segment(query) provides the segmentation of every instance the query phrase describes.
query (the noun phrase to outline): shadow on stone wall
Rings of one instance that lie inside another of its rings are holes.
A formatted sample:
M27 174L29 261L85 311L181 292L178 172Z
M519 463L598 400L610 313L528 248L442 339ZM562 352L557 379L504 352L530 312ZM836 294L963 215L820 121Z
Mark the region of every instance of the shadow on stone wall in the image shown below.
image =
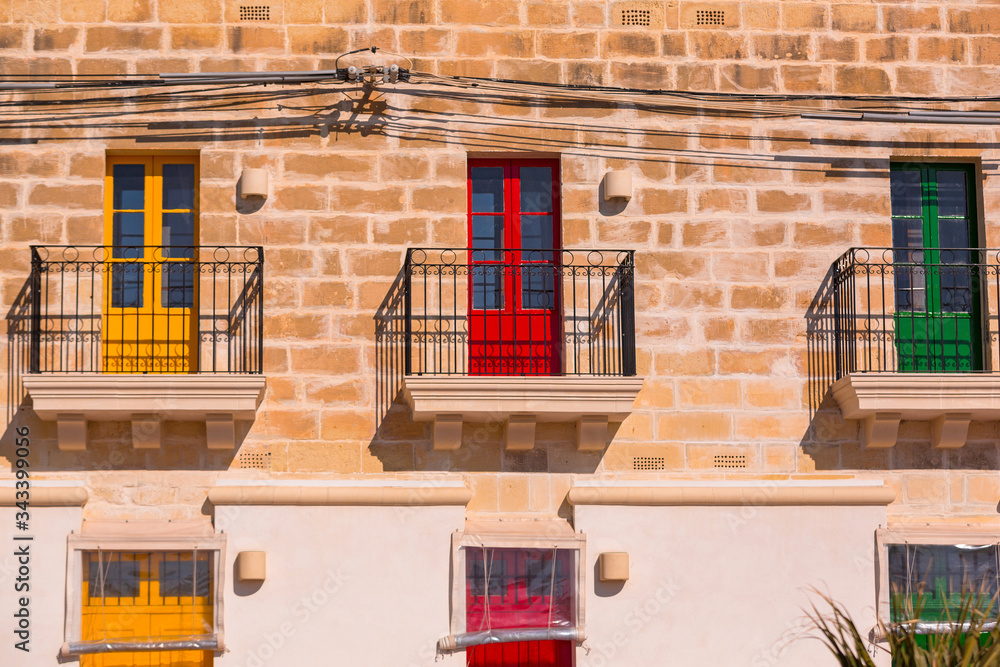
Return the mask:
M5 317L7 333L7 400L4 432L0 438L0 458L7 469L13 470L14 460L15 429L29 428L30 453L29 461L32 473L72 471L91 472L108 470L226 470L231 466L251 426L251 422L236 422L236 447L232 451L207 450L205 423L164 421L161 426L161 446L159 450L137 450L132 446L130 421L87 422L87 450L82 452L62 451L58 448L55 422L42 421L32 408L31 400L24 391L22 379L32 366L31 305L34 293L30 277L20 289Z
M401 393L406 364L405 269L401 269L375 314L376 368L376 431L368 446L369 453L380 461L383 471L429 471L553 473L593 473L600 465L604 452L579 452L576 448L575 424L538 423L536 427L536 443L533 449L526 451L506 451L503 444L504 421L464 423L461 448L453 451L433 450L430 423L414 422Z

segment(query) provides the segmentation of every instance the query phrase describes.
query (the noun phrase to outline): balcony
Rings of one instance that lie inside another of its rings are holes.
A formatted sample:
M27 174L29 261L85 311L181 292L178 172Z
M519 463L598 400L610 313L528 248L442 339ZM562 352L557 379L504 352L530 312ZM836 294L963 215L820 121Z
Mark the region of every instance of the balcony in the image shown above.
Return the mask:
M607 444L609 424L626 419L643 381L636 376L634 309L634 251L602 250L477 249L409 248L402 274L402 392L415 421L433 421L434 448L453 449L460 447L463 422L503 422L505 446L512 450L533 448L536 421L574 422L577 427L577 446L584 450L600 450Z
M56 421L60 449L77 450L86 448L86 421L131 421L133 447L158 449L161 420L205 421L209 448L234 448L236 420L252 420L265 390L262 369L263 292L263 251L261 247L101 246L32 246L32 267L25 302L27 312L20 333L23 348L16 353L26 372L22 378L24 389L41 420Z
M995 331L990 326L1000 309L1000 251L983 249L852 248L839 258L833 268L834 362L836 381L831 389L846 419L860 419L862 445L877 448L894 446L901 419L930 421L933 446L944 449L964 446L971 420L1000 420L1000 379Z

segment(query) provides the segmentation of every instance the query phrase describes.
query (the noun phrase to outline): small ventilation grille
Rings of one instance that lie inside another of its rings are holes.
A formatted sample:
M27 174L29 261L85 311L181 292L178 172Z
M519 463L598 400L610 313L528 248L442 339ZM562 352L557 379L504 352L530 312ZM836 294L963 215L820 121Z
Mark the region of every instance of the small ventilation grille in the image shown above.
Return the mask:
M270 7L265 5L241 5L239 9L240 21L266 21L270 20Z
M621 25L626 26L650 26L652 22L652 12L648 9L622 9Z
M260 451L250 451L248 452L242 452L239 456L239 468L244 469L271 470L271 453Z
M725 25L725 10L696 10L696 25L701 26L709 26L716 25L721 26Z
M633 470L663 470L665 465L665 457L640 456L633 457Z
M637 0L631 0L614 4L612 8L612 24L616 26L639 28L663 28L664 22L663 3Z
M717 468L746 468L746 455L714 455L714 466Z

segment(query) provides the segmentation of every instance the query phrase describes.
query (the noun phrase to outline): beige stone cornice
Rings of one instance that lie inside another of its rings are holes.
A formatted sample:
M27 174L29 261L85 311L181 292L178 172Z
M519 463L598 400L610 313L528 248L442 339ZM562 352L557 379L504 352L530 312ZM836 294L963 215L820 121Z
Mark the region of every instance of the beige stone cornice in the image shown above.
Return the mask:
M896 495L893 489L882 486L777 486L605 486L572 487L566 497L571 505L698 506L835 506L888 505L895 500Z
M635 399L643 384L642 377L598 376L546 376L524 377L470 376L406 376L401 390L415 421L434 421L433 437L435 449L457 449L461 444L462 422L499 422L505 425L504 437L505 447L511 450L531 449L534 444L535 422L569 422L577 425L577 447L582 450L602 450L607 444L608 424L622 422L631 412Z
M1000 375L984 373L855 373L842 378L833 385L831 390L846 419L861 420L861 439L864 446L876 448L890 447L895 444L900 420L930 421L932 426L932 440L935 447L945 449L960 447L965 444L969 423L973 420L1000 420Z
M214 505L296 505L300 506L317 505L376 506L440 506L444 505L465 506L471 500L472 492L464 486L377 487L366 486L348 487L343 486L327 487L303 486L216 486L209 491L208 498Z
M240 374L159 374L155 375L77 374L30 374L23 377L24 387L32 399L34 411L44 420L56 420L59 414L74 413L92 421L129 420L135 413L155 413L166 419L203 419L208 413L232 413L236 419L252 419L263 396L265 379L263 375Z
M162 374L146 375L83 373L49 373L24 375L23 385L32 402L33 409L42 420L57 421L58 448L67 451L86 450L86 421L132 421L132 445L138 449L160 449L161 422L165 420L204 421L206 425L206 446L211 449L233 449L235 442L235 420L252 420L263 397L266 381L264 376L247 374Z
M593 377L555 376L518 377L446 376L408 376L404 378L403 393L416 421L430 421L441 412L461 414L466 421L489 421L511 413L536 414L539 421L574 421L583 414L605 414L611 422L623 421L630 413L636 396L642 386L643 377Z

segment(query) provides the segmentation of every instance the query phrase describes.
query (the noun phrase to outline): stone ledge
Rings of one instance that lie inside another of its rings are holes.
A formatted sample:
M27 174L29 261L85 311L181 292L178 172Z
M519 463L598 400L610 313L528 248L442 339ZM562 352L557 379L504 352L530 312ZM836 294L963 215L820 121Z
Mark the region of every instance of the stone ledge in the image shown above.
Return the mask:
M889 505L896 499L896 493L892 488L881 486L848 486L844 485L816 486L775 486L733 486L729 487L713 486L696 487L640 486L575 486L569 490L567 501L572 505L699 506L842 506Z
M642 377L595 376L589 377L567 376L509 377L482 376L406 376L403 381L402 392L415 422L434 421L434 449L457 449L461 444L461 423L466 422L503 422L505 426L505 446L513 451L533 448L535 422L568 422L577 424L577 445L580 450L601 450L607 443L607 424L623 421L631 413L634 401L643 383Z
M89 498L89 494L86 488L78 486L53 487L33 485L30 489L30 496L29 505L37 507L72 507L83 506ZM0 507L14 507L18 501L16 495L18 489L11 487L0 487Z
M875 448L891 447L895 444L900 420L930 421L932 428L932 441L935 447L943 449L957 448L965 444L969 423L973 420L1000 420L1000 375L980 373L961 374L951 373L855 373L842 378L833 385L832 394L840 406L845 419L861 420L861 437L863 446Z
M158 375L90 374L30 374L23 378L24 387L32 402L34 410L42 420L56 421L60 449L74 452L85 449L86 421L132 421L133 446L144 449L158 449L160 445L160 422L166 420L206 421L207 426L207 445L214 449L234 448L235 430L232 425L235 420L252 420L263 397L266 381L264 375L224 374Z
M365 486L351 487L273 486L227 486L215 486L209 491L208 498L214 505L235 505L352 506L467 506L473 494L466 486L456 487L371 487Z

